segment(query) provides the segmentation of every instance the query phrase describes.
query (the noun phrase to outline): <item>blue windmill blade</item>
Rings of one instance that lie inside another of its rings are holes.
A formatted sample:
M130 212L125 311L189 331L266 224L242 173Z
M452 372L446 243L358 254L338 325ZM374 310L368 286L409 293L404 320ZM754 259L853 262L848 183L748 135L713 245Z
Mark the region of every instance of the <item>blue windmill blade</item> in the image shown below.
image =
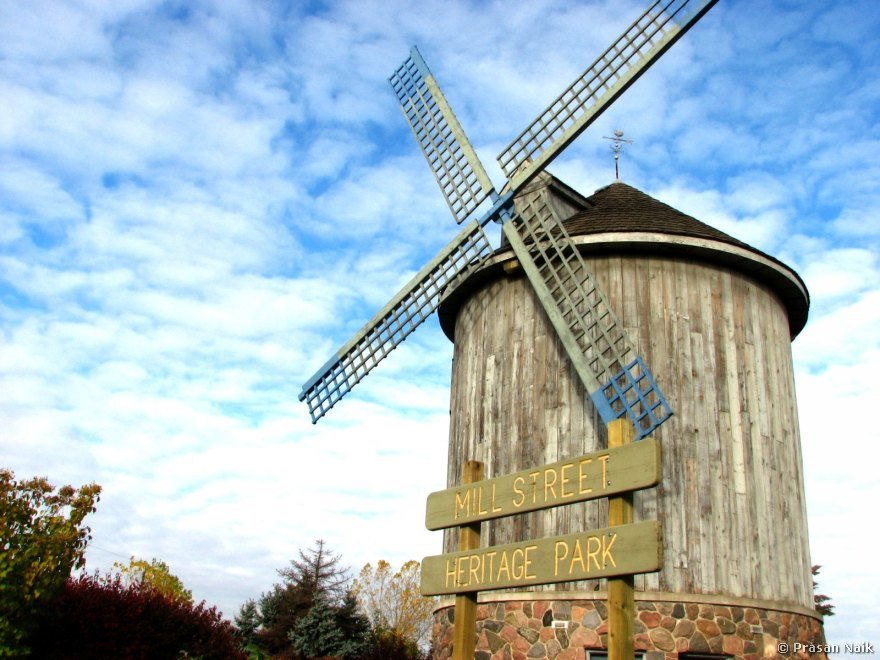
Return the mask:
M555 214L545 189L517 198L517 212L503 224L503 231L545 310L577 372L605 424L625 415L633 422L638 439L648 435L673 414L644 360L640 357L562 223Z
M521 189L556 157L659 58L667 50L715 4L718 0L657 0L580 76L570 85L524 130L498 155L498 162L511 183L511 189L515 192Z
M443 292L482 264L492 249L480 223L475 221L470 223L433 259L368 323L304 384L298 400L307 402L313 424L327 412L437 309Z
M491 182L461 126L416 47L412 47L409 56L388 80L400 103L402 111L456 220L460 224L468 218L483 201L495 193Z

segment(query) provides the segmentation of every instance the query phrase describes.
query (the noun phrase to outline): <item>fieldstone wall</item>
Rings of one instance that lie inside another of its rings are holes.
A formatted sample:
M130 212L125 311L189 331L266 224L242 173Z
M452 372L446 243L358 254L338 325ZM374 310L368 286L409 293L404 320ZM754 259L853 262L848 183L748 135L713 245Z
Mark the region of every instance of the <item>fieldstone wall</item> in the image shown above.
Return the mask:
M779 653L780 643L787 643L789 649L796 649L795 644L819 646L825 644L824 630L820 619L805 615L757 608L691 603L636 601L638 613L635 625L635 650L645 652L645 660L673 660L684 652L714 654L741 660L757 660L761 658L828 658L824 652ZM567 601L516 601L479 604L477 610L477 642L475 660L584 660L587 650L603 650L607 648L607 605L601 600ZM436 611L433 633L436 660L451 658L453 631L454 607L447 607Z

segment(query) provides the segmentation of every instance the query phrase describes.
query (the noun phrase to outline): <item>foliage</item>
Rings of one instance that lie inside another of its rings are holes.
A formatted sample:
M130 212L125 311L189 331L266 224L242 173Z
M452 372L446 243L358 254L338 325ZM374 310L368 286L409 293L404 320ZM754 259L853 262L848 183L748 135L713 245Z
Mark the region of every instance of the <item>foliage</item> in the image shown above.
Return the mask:
M253 599L249 599L240 609L239 614L235 615L234 619L237 633L245 648L253 646L255 648L256 634L260 625L260 615L256 603Z
M294 650L301 655L308 658L337 655L337 651L344 640L343 634L336 625L334 611L325 598L319 595L313 605L305 616L297 620L289 634Z
M336 625L342 633L344 642L337 652L342 658L360 658L371 631L370 623L361 610L353 591L348 591L342 603L335 612Z
M422 660L430 655L423 654L417 644L411 640L404 637L396 631L379 628L372 630L367 638L365 646L358 660L387 660L391 658L398 660Z
M397 632L403 639L409 640L417 644L426 643L431 627L431 618L435 599L422 597L420 591L420 564L416 561L407 561L396 574L388 562L380 560L375 569L368 563L362 569L352 588L363 612L374 629Z
M96 510L95 505L99 501L101 488L93 482L78 489L65 485L57 490L43 477L17 482L12 471L0 468L0 656L10 655L19 656L28 654L26 642L35 613L46 602L62 591L71 570L84 567L84 552L90 539L90 528L83 525L85 517Z
M258 618L260 626L253 640L258 648L273 656L281 656L287 652L288 656L292 657L292 649L289 638L289 633L298 619L307 613L312 604L311 596L301 593L292 585L276 584L270 591L261 595L258 602Z
M251 606L246 603L242 606L236 621L242 620L248 628L256 623L258 628L249 641L251 646L273 656L284 657L297 657L290 636L297 622L308 615L319 598L323 599L328 607L335 609L343 608L348 584L350 580L347 568L341 566L341 558L333 554L324 541L319 539L312 548L306 551L299 550L299 559L290 561L290 567L277 571L284 581L280 584L275 584L269 592L262 594L256 604L256 613L250 612ZM240 635L245 639L244 629L239 625Z
M173 600L179 600L185 603L192 603L192 592L186 589L180 579L171 572L167 564L154 558L149 562L132 556L127 566L116 561L113 566L120 574L124 583L129 584L138 583L146 586Z
M197 657L204 660L217 659L246 658L241 651L232 626L214 607L207 608L204 601L198 605L164 595L147 583L133 582L125 584L121 575L84 575L68 580L61 595L44 606L38 618L33 650L36 657L62 657L74 660L80 658L164 658Z
M323 595L318 595L314 604L306 616L297 621L290 633L290 639L295 650L302 656L308 658L331 656L345 659L358 660L364 656L370 631L368 620L358 611L357 601L349 592L338 607L331 606Z
M300 592L309 595L313 601L317 595L323 595L332 606L342 601L347 591L350 580L348 569L340 566L341 556L334 556L326 546L324 540L318 539L314 547L305 552L299 550L299 560L292 560L290 568L279 570L279 574L284 578L286 584L293 586Z
M814 596L814 606L817 612L824 616L834 616L834 605L831 604L829 596L822 594L815 593L815 591L818 586L818 582L814 578L813 582ZM822 565L813 565L811 568L811 572L814 577L817 576L820 571Z
M321 539L310 549L299 552L299 559L290 562L290 567L278 571L284 581L256 600L249 600L241 608L235 619L241 644L255 659L270 655L274 658L311 658L332 657L347 660L421 660L425 657L418 645L426 639L430 628L433 599L423 598L419 590L420 566L416 561L407 562L395 573L388 562L380 561L375 570L368 563L350 590L348 571Z

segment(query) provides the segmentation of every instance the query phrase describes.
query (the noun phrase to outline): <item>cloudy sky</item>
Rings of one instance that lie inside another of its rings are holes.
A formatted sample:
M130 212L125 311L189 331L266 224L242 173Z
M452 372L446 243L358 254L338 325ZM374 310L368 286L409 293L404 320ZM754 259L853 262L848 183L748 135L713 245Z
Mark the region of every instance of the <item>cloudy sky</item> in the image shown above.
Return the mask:
M640 13L643 1L469 2L69 1L0 3L0 462L21 477L44 474L57 484L98 481L105 489L93 525L88 567L103 569L132 555L165 560L193 592L231 614L278 579L275 571L320 536L354 568L384 558L395 563L440 551L440 534L423 531L424 497L445 484L450 346L433 318L316 427L297 398L301 384L457 231L385 80L417 43L497 184L496 153ZM586 194L612 181L613 166L605 136L618 127L635 141L621 163L624 181L789 263L802 274L813 296L810 323L794 343L813 562L822 564L821 589L833 597L838 614L826 622L830 642L878 641L880 577L876 569L879 434L874 411L880 403L880 164L880 10L874 1L723 0L550 168L554 174Z

